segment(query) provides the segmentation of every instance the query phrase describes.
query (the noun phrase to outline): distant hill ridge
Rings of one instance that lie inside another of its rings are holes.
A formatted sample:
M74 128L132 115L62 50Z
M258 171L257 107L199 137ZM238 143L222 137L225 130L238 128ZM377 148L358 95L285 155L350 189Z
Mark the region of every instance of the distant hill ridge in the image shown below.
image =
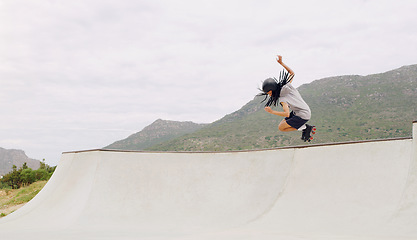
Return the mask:
M146 127L141 131L131 135L125 139L116 142L105 147L105 149L111 149L134 150L142 150L155 145L184 135L189 133L194 132L208 124L199 124L188 121L184 122L166 120L158 119L150 125Z
M323 143L411 136L411 122L417 119L417 65L409 65L388 72L364 76L354 75L339 76L320 79L303 85L298 88L301 94L312 110L312 118L309 123L316 125L318 130L313 143ZM143 148L147 150L170 151L220 151L250 149L267 148L294 145L305 145L300 139L301 132L282 133L278 131L278 124L283 118L266 113L263 109L265 104L261 104L262 97L256 97L239 110L227 115L219 120L168 140L158 138L158 126L154 124L153 128L144 128L144 132L155 131L153 142ZM163 129L166 134L171 131L168 127ZM131 143L135 138L132 134ZM134 148L134 144L129 147Z
M14 165L18 168L22 167L22 165L26 162L28 167L33 169L34 170L38 169L40 166L40 161L38 160L32 159L27 156L23 150L9 149L5 149L0 147L0 176L2 176L12 171L13 165Z

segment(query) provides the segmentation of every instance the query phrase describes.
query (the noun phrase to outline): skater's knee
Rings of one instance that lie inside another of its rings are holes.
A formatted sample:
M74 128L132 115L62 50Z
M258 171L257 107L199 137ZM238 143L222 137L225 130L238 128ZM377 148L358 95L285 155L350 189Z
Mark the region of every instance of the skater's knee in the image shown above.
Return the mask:
M287 123L285 119L283 119L279 125L278 127L279 131L286 132L297 130Z
M286 126L283 125L285 124L280 124L278 127L279 131L285 132L284 131L286 130Z
M284 121L280 123L278 127L279 131L285 132L290 131L292 131L289 129L293 128Z

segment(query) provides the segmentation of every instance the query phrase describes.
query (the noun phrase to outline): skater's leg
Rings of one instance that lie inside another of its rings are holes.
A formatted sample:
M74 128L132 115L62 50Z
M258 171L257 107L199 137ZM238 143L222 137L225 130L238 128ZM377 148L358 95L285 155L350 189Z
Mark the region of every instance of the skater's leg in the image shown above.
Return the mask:
M298 129L294 128L287 123L285 119L284 119L280 122L279 126L279 130L283 132L295 131Z

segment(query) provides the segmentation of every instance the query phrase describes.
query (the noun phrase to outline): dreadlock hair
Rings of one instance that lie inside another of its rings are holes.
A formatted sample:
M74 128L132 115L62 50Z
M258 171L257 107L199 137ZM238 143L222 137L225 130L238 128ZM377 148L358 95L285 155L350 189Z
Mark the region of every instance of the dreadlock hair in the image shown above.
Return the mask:
M275 77L273 78L269 78L263 81L262 89L258 90L263 91L256 96L265 96L265 98L261 101L264 102L269 97L268 92L272 90L272 95L267 101L264 107L268 107L272 105L275 106L280 96L280 94L282 87L291 81L294 75L290 75L286 70L281 70L280 75L278 81Z

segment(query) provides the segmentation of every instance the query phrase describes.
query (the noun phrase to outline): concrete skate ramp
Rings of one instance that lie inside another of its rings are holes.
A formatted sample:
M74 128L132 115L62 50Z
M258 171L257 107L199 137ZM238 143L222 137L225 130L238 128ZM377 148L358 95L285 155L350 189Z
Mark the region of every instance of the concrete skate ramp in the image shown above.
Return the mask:
M0 220L0 240L27 239L78 239L190 239L290 239L417 239L417 122L413 125L413 138L394 139L390 140L308 146L255 151L204 153L133 152L121 151L97 150L64 153L52 178L41 192L30 202L14 213Z

